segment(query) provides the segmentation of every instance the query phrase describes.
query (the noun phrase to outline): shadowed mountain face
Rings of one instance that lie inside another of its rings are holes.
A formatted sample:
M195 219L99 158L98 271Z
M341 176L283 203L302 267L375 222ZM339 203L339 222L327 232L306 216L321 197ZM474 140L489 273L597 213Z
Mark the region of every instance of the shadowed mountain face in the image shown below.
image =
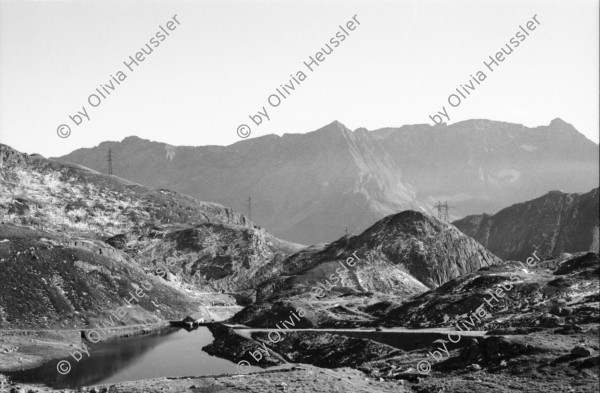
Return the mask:
M495 254L504 259L523 260L535 249L546 255L559 255L564 252L599 251L599 188L584 194L569 194L558 191L554 191L536 199L508 207L491 216L486 214L469 216L452 223L464 233L472 237Z
M132 137L119 142L105 142L94 148L77 150L59 159L105 172L107 148L112 147L115 171L119 176L156 188L166 188L185 193L201 200L214 201L244 212L248 211L248 196L252 197L252 219L279 237L305 244L331 241L342 236L346 225L352 233L359 233L379 219L406 209L428 210L439 200L447 200L456 208L451 211L456 217L486 211L494 212L512 203L532 198L553 189L562 189L569 192L581 192L598 186L598 147L562 120L556 119L548 126L528 128L521 125L483 120L470 120L447 126L415 125L369 131L361 128L353 132L337 121L308 134L269 135L239 142L229 146L177 147Z

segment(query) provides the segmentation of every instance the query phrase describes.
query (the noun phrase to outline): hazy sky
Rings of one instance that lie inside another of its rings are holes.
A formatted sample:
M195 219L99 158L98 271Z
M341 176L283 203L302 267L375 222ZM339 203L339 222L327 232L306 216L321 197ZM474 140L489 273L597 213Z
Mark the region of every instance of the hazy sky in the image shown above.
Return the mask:
M337 119L353 130L361 126L369 129L431 122L429 117L446 106L451 123L472 118L487 118L532 126L545 125L557 116L570 123L590 139L598 143L599 30L597 0L550 0L324 1L8 1L0 0L0 141L24 152L55 156L131 135L177 145L229 144L241 140L235 131L242 122L251 126L253 136L313 131ZM540 24L492 73L482 63L501 49L535 14ZM354 15L360 24L311 72L302 64L324 47ZM488 76L456 109L448 104L447 97L483 69ZM300 71L307 77L292 83L294 90L274 109L266 100ZM154 51L130 71L123 63L148 44ZM247 116L257 113L264 105L270 118L257 127ZM87 99L98 87L106 97L94 108ZM69 118L84 107L88 116L78 127ZM64 139L57 137L58 125L69 124L72 135ZM171 34L162 41L158 40L159 24ZM166 24L175 17L180 24L172 23L170 32ZM117 72L122 71L125 77L118 85ZM153 36L159 46L149 43Z

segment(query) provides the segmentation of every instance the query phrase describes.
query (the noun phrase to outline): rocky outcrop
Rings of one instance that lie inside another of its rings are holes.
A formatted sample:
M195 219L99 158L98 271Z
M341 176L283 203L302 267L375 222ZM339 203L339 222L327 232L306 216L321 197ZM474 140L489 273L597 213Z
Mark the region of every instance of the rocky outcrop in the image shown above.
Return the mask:
M374 360L379 360L394 356L401 355L403 351L382 343L362 338L349 337L333 334L317 332L287 332L279 339L271 334L271 341L267 333L258 333L254 335L255 339L268 343L278 353L282 355L288 360L295 363L310 363L319 367L334 368L356 366Z
M266 353L262 347L258 342L241 336L235 333L233 329L224 325L218 323L209 325L209 329L213 335L214 339L212 343L201 349L211 355L226 358L236 362L244 360L255 365L257 360L250 355L251 352L261 354L260 363L257 364L264 367L282 364L283 362L280 357L276 356L271 352Z
M406 211L383 219L352 240L349 246L377 258L386 260L396 265L401 265L407 272L430 288L437 287L452 279L460 276L500 262L501 260L481 246L471 238L464 235L453 227L429 215L413 211Z
M249 305L232 317L230 321L248 326L255 327L271 327L279 325L280 327L285 328L284 321L293 328L298 328L302 329L307 328L328 327L332 327L336 326L332 320L333 318L328 319L324 318L324 314L307 302L297 301L293 302L287 301L279 301L271 303L266 302L260 303L256 303ZM297 315L298 312L304 314L299 320L292 318L293 315ZM337 326L343 326L341 323Z
M504 259L522 260L529 256L532 250L538 249L541 254L558 256L562 253L569 253L585 251L599 252L599 188L584 194L569 194L558 191L554 191L536 199L508 207L491 216L485 214L466 217L452 223L463 232L472 237L496 255Z
M477 365L473 368L480 370L484 367L506 365L506 362L519 356L530 355L541 351L528 343L515 340L511 340L503 337L494 336L474 341L460 352L458 356L450 359L440 364L436 369L448 370L461 368L463 369L470 366Z
M463 330L484 330L524 328L566 328L565 333L573 326L588 324L598 324L600 320L600 313L597 307L600 288L599 274L600 262L597 253L581 253L573 256L566 256L556 259L529 260L529 264L511 261L506 263L485 268L450 281L444 285L415 298L403 305L394 307L387 304L382 307L372 306L365 311L379 314L381 323L390 326L429 327L458 327Z
M366 339L349 337L341 335L317 332L286 332L282 334L257 332L252 334L252 340L243 337L235 333L233 329L219 324L214 324L209 327L215 338L214 342L202 348L209 354L226 358L236 361L245 360L252 364L263 367L280 364L284 362L303 363L309 363L319 367L334 368L356 366L366 362L402 354L404 352L391 346ZM256 357L251 357L250 352L254 353Z
M191 226L171 225L167 224L150 228L140 228L128 233L109 238L107 242L117 248L121 249L140 264L157 274L158 269L162 269L183 282L190 283L195 287L204 291L235 293L252 297L256 286L277 275L283 266L283 262L287 256L299 250L301 246L278 239L262 230L221 223L204 223Z

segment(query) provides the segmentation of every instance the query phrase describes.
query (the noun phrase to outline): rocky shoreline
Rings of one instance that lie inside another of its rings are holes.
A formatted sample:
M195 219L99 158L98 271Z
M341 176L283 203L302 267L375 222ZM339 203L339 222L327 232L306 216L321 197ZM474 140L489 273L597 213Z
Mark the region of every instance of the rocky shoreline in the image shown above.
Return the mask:
M0 373L7 372L21 371L38 367L50 361L68 357L73 348L80 347L84 342L81 337L82 333L85 329L76 330L24 330L0 331L0 350L2 354L0 358ZM170 327L168 320L156 323L136 326L127 326L109 329L101 336L100 343L116 339L144 335L165 329Z

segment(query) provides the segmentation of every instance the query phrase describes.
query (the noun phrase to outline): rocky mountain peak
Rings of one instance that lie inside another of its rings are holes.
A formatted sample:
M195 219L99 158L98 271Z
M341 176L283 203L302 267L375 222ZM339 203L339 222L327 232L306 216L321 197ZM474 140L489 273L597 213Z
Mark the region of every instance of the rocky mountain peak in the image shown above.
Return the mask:
M307 290L325 277L335 274L340 262L353 255L361 259L343 281L342 288L351 287L360 292L369 292L387 293L403 296L422 292L428 288L435 288L456 277L502 261L489 252L474 240L463 234L451 225L440 221L436 218L417 211L404 211L382 219L359 235L343 237L332 243L319 247L306 248L288 257L284 262L281 277L264 284L258 290L257 299L275 299L297 295L299 291Z
M317 136L320 138L326 138L328 139L333 138L336 140L340 137L346 137L352 135L352 131L339 121L336 120L314 131L308 133L305 135L313 136ZM296 138L302 134L295 134Z
M564 128L575 129L571 124L566 122L560 118L555 118L550 122L549 127Z
M425 213L409 210L384 218L358 236L352 239L350 247L357 249L372 250L393 263L403 265L411 275L430 288L436 287L451 279L483 267L498 263L502 261L471 238L464 235L453 226Z
M150 142L149 140L141 138L137 136L133 135L132 135L124 138L121 143L127 144L134 143L146 142Z
M443 223L429 215L422 212L411 210L407 210L402 212L388 216L384 218L370 228L364 233L371 236L375 231L379 233L390 233L395 232L410 233L416 235L427 225L432 229L439 231L443 228Z
M344 125L344 124L337 120L335 120L323 128L326 128L335 130L339 130L344 132L351 131L351 130Z

